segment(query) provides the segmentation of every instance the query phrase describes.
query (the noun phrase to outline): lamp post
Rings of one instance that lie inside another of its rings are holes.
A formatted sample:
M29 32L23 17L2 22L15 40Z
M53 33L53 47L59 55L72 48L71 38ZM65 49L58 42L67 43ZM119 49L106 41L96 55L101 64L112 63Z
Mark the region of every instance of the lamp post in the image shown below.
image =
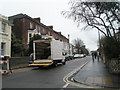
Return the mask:
M68 37L69 43L68 41L69 52L69 56L70 54L70 35L68 33Z
M100 40L100 33L98 29L98 35L99 47L101 47Z

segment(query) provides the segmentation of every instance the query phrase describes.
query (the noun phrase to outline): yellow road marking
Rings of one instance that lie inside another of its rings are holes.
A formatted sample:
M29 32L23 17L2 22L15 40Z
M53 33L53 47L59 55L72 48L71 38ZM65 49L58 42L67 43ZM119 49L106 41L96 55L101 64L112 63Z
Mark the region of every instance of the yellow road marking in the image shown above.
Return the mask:
M69 84L75 86L82 88L93 88L94 89L98 88L101 89L99 88L104 89L102 88L106 89L104 87L96 86L90 86L78 83L74 82L68 79L71 77L72 77L73 73L74 74L86 65L88 62L86 62L86 63L82 65L78 68L77 68L73 71L67 75L63 78L63 81L67 83L62 87L65 88L69 85ZM101 84L104 85L102 84L106 85L110 85L108 86L112 85L112 79L109 77L88 77L86 81L87 82L91 83L92 84ZM115 90L117 89L113 89L111 88L108 90ZM82 81L81 83L83 83ZM104 80L104 81L103 82L103 80Z
M96 88L97 87L87 86L87 85L79 84L69 80L69 77L71 77L71 76L82 68L90 61L87 62L79 67L79 68L76 68L76 69L67 75L63 79L64 82L69 83L66 86L68 86L69 84L74 86L80 87L80 88ZM65 85L64 85L65 86ZM66 87L65 87L66 88ZM98 88L98 87L97 88Z
M34 66L37 65L35 66L39 65L37 66L42 65L49 65L53 63L49 63L47 64L29 64L29 66Z

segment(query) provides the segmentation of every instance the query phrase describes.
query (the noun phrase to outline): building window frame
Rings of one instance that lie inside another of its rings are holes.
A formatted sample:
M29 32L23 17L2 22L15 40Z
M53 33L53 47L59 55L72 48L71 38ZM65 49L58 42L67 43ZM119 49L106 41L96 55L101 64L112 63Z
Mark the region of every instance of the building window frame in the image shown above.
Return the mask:
M5 34L6 30L7 24L3 22L2 23L2 32L4 32Z
M28 33L28 44L29 44L33 36L33 33L29 32Z
M6 43L2 42L1 43L1 55L5 55L5 49Z
M30 21L30 29L33 29L33 25Z
M36 27L37 33L41 32L40 31L40 28L37 24Z

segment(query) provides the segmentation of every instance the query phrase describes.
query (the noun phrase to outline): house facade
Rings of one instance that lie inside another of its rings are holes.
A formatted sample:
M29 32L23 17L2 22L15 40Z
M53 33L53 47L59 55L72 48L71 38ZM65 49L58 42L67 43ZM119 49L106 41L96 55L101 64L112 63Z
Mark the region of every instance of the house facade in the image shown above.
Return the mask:
M9 21L13 24L12 29L12 30L16 36L17 38L21 39L24 44L27 45L28 45L31 38L31 36L32 38L34 34L38 34L42 36L42 38L52 37L52 38L65 42L69 42L69 41L66 37L61 34L61 32L55 32L57 31L53 30L53 26L47 26L42 23L41 24L40 18L33 18L25 14L16 14L18 15L11 16L9 17Z
M11 25L8 20L8 17L4 16L0 14L0 56L11 56Z

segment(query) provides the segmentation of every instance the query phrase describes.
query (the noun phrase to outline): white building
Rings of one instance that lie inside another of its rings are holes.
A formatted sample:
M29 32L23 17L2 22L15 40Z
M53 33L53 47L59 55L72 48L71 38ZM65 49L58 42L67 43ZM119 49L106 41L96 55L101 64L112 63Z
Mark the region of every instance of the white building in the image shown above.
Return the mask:
M7 17L0 14L0 57L1 55L6 56L11 56L11 26L9 22Z

